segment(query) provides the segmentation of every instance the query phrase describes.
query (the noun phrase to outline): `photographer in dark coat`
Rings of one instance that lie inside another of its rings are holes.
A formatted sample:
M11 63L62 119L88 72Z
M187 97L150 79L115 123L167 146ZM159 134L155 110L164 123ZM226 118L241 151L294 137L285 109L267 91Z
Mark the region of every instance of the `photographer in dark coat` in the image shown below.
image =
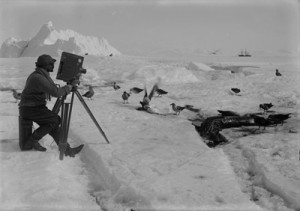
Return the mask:
M68 94L71 92L73 86L77 85L78 81L76 80L71 84L58 88L53 81L50 76L50 72L53 72L55 60L51 56L47 55L42 55L38 57L36 64L36 68L34 72L30 74L26 81L26 84L21 95L21 100L19 104L19 115L25 120L30 120L38 124L40 126L32 134L26 142L23 150L29 150L34 149L38 151L46 151L46 148L40 145L39 140L47 134L52 136L57 145L59 145L60 135L60 128L61 120L60 116L46 107L46 100L50 100L50 96L57 97L57 98ZM83 147L83 144L72 149L68 143L65 153L65 156L69 156L73 157L81 151Z

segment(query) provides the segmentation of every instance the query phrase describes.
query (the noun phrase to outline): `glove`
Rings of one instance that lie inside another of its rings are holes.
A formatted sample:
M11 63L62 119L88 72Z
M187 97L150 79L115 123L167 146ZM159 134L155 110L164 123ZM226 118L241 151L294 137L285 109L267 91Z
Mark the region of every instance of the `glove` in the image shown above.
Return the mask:
M67 84L67 86L69 89L69 91L72 91L73 87L73 85L69 84Z
M80 81L77 79L76 79L72 81L71 84L72 86L76 86L79 85Z

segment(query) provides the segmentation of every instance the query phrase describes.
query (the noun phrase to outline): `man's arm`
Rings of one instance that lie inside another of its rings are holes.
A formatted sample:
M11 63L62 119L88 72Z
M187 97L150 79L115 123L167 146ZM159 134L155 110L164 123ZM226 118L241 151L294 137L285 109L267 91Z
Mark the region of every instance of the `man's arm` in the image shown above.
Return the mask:
M35 81L36 81L37 88L41 91L46 93L54 97L60 97L66 95L70 93L72 88L72 85L66 85L62 87L58 88L55 84L50 82L50 81L43 77L37 77Z

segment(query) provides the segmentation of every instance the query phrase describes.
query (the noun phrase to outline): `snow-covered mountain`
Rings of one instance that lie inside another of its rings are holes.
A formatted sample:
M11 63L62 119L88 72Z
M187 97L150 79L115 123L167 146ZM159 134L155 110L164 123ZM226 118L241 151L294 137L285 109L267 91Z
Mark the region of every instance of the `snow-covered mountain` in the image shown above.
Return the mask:
M27 41L22 40L18 40L14 38L8 38L2 45L0 51L0 57L4 58L27 57L35 57L45 53L49 54L52 56L59 56L63 50L75 54L86 54L98 56L115 55L120 55L121 53L116 49L110 45L106 39L102 38L100 40L96 37L82 35L72 30L63 30L57 31L53 26L52 22L50 21L43 25L39 31L31 40Z

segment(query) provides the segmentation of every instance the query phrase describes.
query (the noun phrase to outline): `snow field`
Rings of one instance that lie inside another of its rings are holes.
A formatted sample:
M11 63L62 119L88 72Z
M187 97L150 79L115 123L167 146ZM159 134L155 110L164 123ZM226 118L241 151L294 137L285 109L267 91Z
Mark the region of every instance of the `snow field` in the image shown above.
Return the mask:
M299 186L297 152L298 146L299 110L299 94L298 75L293 66L287 64L279 66L284 76L278 79L274 75L274 69L278 64L262 64L252 63L238 73L231 73L224 69L235 64L218 63L219 70L204 71L184 69L188 74L170 74L172 69L177 73L182 72L187 63L165 62L158 62L129 57L97 58L87 56L85 62L88 72L82 76L82 85L93 84L96 92L93 100L85 100L89 107L110 140L112 144L107 144L79 101L75 98L69 138L73 146L83 142L86 146L79 157L63 162L59 161L57 149L49 136L45 137L42 141L49 150L45 153L33 152L23 153L18 150L17 105L11 95L10 88L22 89L23 85L18 83L9 77L24 79L33 70L34 58L10 59L2 59L3 75L1 83L1 116L8 121L1 121L1 156L4 161L0 180L10 183L24 184L17 189L10 185L4 186L1 199L6 208L22 209L27 206L33 209L47 209L53 204L45 200L52 197L57 206L75 207L89 206L91 210L98 204L105 210L122 210L126 208L169 209L189 209L250 210L275 209L277 204L266 194L259 194L258 190L263 189L282 198L281 203L277 205L286 210L298 207L297 200ZM203 142L188 119L199 117L198 114L185 110L179 115L159 116L136 110L144 93L132 94L127 105L122 103L121 94L134 86L142 88L145 84L149 92L156 81L160 81L160 87L170 92L165 96L152 98L151 105L157 111L163 113L172 113L170 103L174 102L179 105L189 104L201 109L200 115L206 117L217 114L217 109L232 110L242 114L252 112L259 112L258 104L271 101L275 105L272 109L277 112L293 112L292 118L282 126L267 129L253 136L246 131L232 130L221 131L233 142L225 146L232 149L237 147L242 156L234 162L248 163L250 167L243 170L243 176L251 178L245 182L251 184L255 193L248 195L250 189L245 190L236 171L233 158L224 148L210 149ZM232 86L241 88L241 96L232 95L229 91ZM122 89L116 91L109 85L111 81L117 81ZM38 178L47 178L33 186L28 186ZM18 164L19 169L12 173L9 169ZM191 75L199 81L195 83L190 81ZM87 89L83 85L79 90L83 94ZM28 155L34 162L29 162L23 157ZM54 189L60 191L62 195L54 194ZM25 205L29 193L33 196ZM46 195L32 194L41 191ZM57 170L56 175L48 170ZM22 183L25 178L30 183ZM46 164L50 165L49 169L44 168ZM41 171L35 171L39 165ZM74 196L68 192L74 190ZM146 71L143 76L140 70ZM184 79L189 83L181 83ZM55 102L53 98L49 106ZM24 160L26 165L20 165ZM64 167L58 168L59 164ZM3 193L16 198L9 197Z

